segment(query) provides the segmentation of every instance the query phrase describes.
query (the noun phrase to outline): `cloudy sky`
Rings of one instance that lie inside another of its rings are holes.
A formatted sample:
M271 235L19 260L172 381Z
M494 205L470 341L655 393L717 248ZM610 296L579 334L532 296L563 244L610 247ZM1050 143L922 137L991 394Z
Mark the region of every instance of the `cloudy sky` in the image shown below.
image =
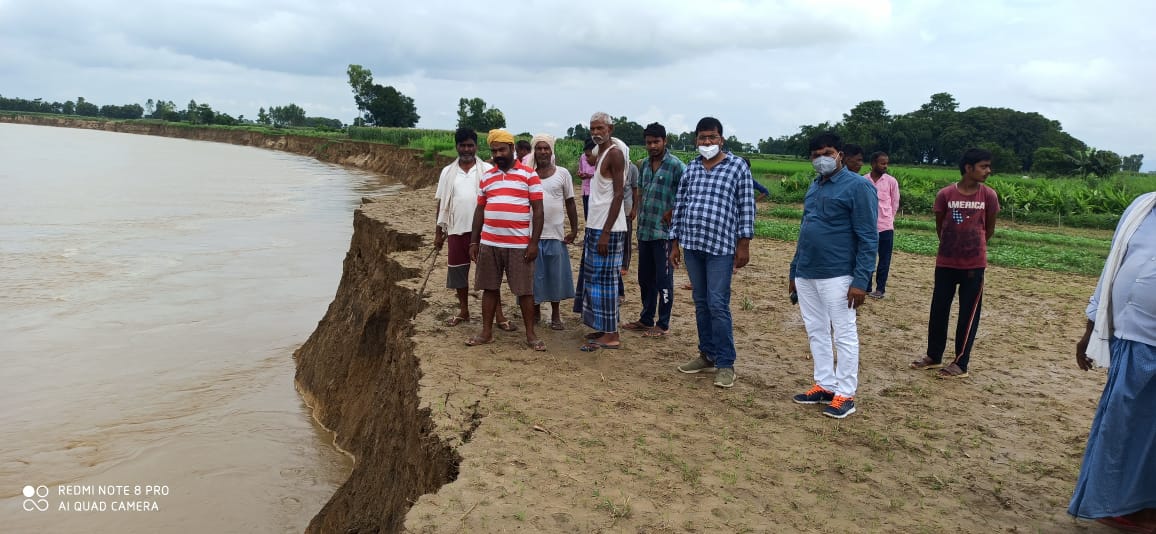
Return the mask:
M975 106L1010 107L1060 120L1065 130L1096 147L1127 154L1147 153L1144 170L1156 169L1156 99L1151 97L1156 80L1156 2L1149 0L832 0L565 2L534 0L502 2L331 0L134 0L0 0L0 95L63 101L82 96L97 104L143 103L149 98L171 100L183 107L191 98L230 114L254 117L259 107L297 103L311 115L351 121L357 114L344 70L353 62L371 69L377 84L392 85L414 99L424 128L453 128L459 97L480 97L505 113L511 130L561 134L599 109L643 124L658 120L674 131L688 130L703 115L718 116L727 132L749 142L795 132L799 125L836 120L858 102L880 98L894 114L912 111L936 92L951 92L964 109Z

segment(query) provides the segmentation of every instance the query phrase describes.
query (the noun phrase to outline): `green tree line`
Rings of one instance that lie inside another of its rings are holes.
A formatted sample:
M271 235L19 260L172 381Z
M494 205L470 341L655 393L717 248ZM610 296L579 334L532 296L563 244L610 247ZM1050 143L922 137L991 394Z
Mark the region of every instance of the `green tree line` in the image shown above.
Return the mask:
M0 111L9 111L125 120L146 119L202 125L223 125L260 124L278 127L300 127L327 130L340 130L345 127L341 120L322 117L308 117L300 106L292 103L284 106L275 106L268 109L259 108L257 120L248 120L242 115L235 118L228 114L214 110L211 105L190 100L184 108L179 107L171 100L149 98L144 105L134 103L123 105L98 105L78 96L77 101L48 102L40 98L31 100L20 98L10 98L0 95Z
M1107 177L1118 172L1140 172L1143 154L1122 156L1112 151L1093 148L1063 130L1061 124L1038 113L1002 108L976 107L960 111L958 102L950 93L936 93L918 109L905 114L892 114L881 99L859 102L838 121L801 126L796 133L747 143L731 135L726 138L726 147L734 152L807 156L807 141L819 132L835 131L848 143L859 144L867 154L884 150L895 164L954 166L966 147L981 147L994 153L993 166L998 173L1031 173L1047 176ZM215 111L208 104L192 101L180 109L172 101L149 99L143 107L138 104L98 106L81 98L63 103L0 97L0 110L128 119L144 118L195 124L259 124L277 127L303 127L337 131L345 128L341 120L307 116L302 108L294 104L259 109L255 121ZM375 83L370 69L351 63L346 72L360 114L354 121L354 126L399 127L412 128L420 119L413 99L393 87ZM469 127L481 132L506 126L505 114L479 97L459 99L457 127ZM644 145L642 125L623 116L614 118L615 135L631 146ZM693 151L694 132L669 133L668 143L674 150ZM566 130L566 138L584 140L590 135L585 124L580 123Z
M996 172L1007 173L1031 172L1049 176L1106 176L1122 171L1139 172L1144 155L1136 154L1123 157L1109 150L1096 150L1063 130L1059 121L1051 120L1038 113L1019 111L1007 108L976 107L961 111L955 98L950 93L936 93L918 109L906 114L893 115L881 100L864 101L856 105L836 123L826 122L814 125L802 125L795 134L759 140L759 152L775 154L805 155L808 140L818 132L833 131L841 135L845 142L859 144L868 153L879 151L887 152L892 162L902 164L955 166L966 147L979 147L991 151Z

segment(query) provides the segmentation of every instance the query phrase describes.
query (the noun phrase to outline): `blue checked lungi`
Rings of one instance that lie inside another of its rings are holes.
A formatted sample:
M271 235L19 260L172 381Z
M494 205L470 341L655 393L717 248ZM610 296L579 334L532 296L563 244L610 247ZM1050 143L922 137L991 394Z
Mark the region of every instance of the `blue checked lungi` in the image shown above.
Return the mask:
M597 245L603 230L588 229L585 232L581 274L575 297L575 312L581 313L585 325L599 332L617 332L619 320L619 278L626 232L610 232L608 255L604 256L598 254Z

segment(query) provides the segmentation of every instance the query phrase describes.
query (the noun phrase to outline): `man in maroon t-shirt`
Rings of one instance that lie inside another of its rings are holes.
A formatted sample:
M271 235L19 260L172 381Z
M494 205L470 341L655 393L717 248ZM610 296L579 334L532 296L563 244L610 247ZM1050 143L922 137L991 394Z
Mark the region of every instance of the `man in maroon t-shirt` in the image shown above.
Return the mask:
M984 184L991 171L992 154L986 150L971 148L964 153L960 162L961 180L944 188L938 192L934 205L937 232L940 242L936 259L933 294L928 325L928 345L926 355L910 364L913 369L939 369L937 378L963 378L968 376L968 364L980 317L985 269L987 265L986 249L988 240L994 235L997 215L1000 209L996 192ZM955 337L955 359L946 367L942 365L951 307L958 286L960 308Z

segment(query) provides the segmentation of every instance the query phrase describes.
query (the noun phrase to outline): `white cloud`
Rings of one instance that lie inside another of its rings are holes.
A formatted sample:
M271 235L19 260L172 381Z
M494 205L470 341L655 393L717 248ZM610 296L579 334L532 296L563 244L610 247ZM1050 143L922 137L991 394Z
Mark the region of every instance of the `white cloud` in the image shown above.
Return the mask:
M1123 153L1149 153L1156 162L1156 123L1132 118L1156 116L1156 103L1145 94L1156 81L1156 36L1147 22L1156 18L1156 1L1122 0L1109 8L1091 9L1081 0L801 0L641 1L599 5L523 0L498 5L437 0L377 3L370 0L175 0L158 4L117 0L0 0L0 94L61 101L82 96L99 103L126 103L161 97L182 105L192 98L233 115L255 116L258 107L298 102L312 115L352 120L356 113L345 77L346 65L355 62L373 70L376 82L394 86L415 99L423 127L453 127L459 97L480 97L505 112L512 130L561 133L599 109L640 122L661 121L672 131L689 130L704 114L719 117L727 131L748 142L793 133L799 125L837 120L860 100L882 99L894 114L913 110L938 91L953 93L964 108L981 105L1037 111L1062 122L1066 130L1095 146Z
M1067 102L1098 102L1112 99L1118 96L1111 89L1121 84L1123 80L1117 67L1111 62L1102 58L1097 58L1086 62L1047 60L1033 60L1023 63L1014 71L1014 75L1022 88L1032 96L1044 101Z

